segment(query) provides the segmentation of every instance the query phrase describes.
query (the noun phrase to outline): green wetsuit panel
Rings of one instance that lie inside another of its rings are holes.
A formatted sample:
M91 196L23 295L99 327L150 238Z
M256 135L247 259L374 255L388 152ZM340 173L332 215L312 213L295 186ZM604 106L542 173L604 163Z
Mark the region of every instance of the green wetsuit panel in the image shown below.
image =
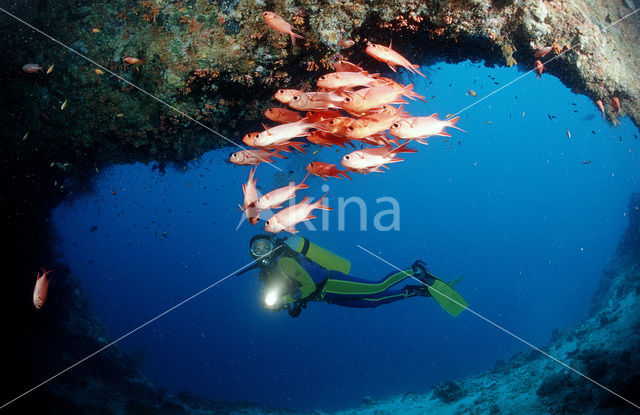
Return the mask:
M316 286L313 280L300 264L293 258L283 257L278 260L278 266L282 273L287 277L299 283L300 284L301 296L302 299L307 297L311 294L316 291ZM287 294L283 298L284 303L290 303L295 301L292 296Z
M368 295L380 293L388 289L388 288L413 275L412 270L407 270L392 274L380 282L374 283L350 281L338 280L329 278L324 285L323 292L335 293L336 294Z

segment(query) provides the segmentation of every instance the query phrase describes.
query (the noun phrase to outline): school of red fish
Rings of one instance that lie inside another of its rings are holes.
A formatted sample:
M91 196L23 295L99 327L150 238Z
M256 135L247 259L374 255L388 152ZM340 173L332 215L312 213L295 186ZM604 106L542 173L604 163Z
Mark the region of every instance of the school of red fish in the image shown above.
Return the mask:
M358 65L345 61L334 62L335 71L318 77L316 91L304 92L293 89L279 89L273 98L289 107L275 107L265 110L265 117L279 125L268 127L263 124L264 131L247 133L242 141L251 148L231 154L229 161L235 164L252 166L247 183L243 184L244 204L240 206L250 224L256 225L259 221L261 212L282 207L283 203L295 197L297 191L310 187L303 183L309 174L324 178L330 177L351 179L348 172L365 174L382 171L389 164L403 161L400 153L414 153L418 151L406 146L410 143L428 144L427 139L432 136L450 137L446 127L457 128L459 117L440 119L437 114L426 116L413 116L404 111L402 104L409 103L405 99L427 101L415 91L412 84L406 86L378 74L371 74ZM321 161L313 161L306 166L307 175L297 186L293 181L287 186L273 190L260 197L257 191L256 166L261 163L273 163L275 158L288 158L281 153L291 153L296 150L305 153L304 147L307 143L297 140L304 137L310 143L327 147L349 145L355 150L342 157L341 164L345 170L340 170L336 165ZM313 209L332 210L321 202L326 195L311 204L306 197L299 203L280 210L265 221L265 231L274 233L285 231L296 233L295 224L315 218L312 214ZM395 72L397 67L403 67L411 72L424 77L419 68L389 46L369 43L365 51L367 55L386 64ZM284 36L289 35L293 43L302 36L293 33L294 28L274 12L264 12L263 16L266 23ZM356 150L355 142L360 142L360 149Z

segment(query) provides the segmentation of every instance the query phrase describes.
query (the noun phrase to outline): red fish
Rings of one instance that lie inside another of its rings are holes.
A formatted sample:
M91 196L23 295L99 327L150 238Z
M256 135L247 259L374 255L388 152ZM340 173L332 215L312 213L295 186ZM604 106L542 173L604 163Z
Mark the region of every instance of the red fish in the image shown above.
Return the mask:
M317 86L320 88L331 89L344 89L365 86L374 86L379 85L379 81L376 78L377 74L370 74L365 71L361 72L346 71L342 72L336 72L327 74L320 76L317 82Z
M275 122L282 123L286 123L295 122L304 118L299 112L295 111L285 108L279 108L275 107L273 108L269 108L265 111L264 115L269 119Z
M263 13L263 17L267 25L276 30L280 32L284 38L288 33L290 35L292 42L295 46L295 38L303 38L303 36L294 33L293 30L297 30L280 16L272 12L266 11Z
M397 154L402 153L414 153L418 150L405 148L408 141L396 148L389 146L369 148L355 151L344 156L341 162L342 166L351 171L364 174L372 172L383 172L379 167L387 167L386 164L391 163L404 161L403 159L397 158Z
M326 177L345 178L351 180L351 178L346 174L348 170L339 170L336 165L318 161L309 163L306 167L306 170L310 173L314 175L318 176L325 180L326 180Z
M229 160L232 163L238 165L256 165L262 162L267 162L272 163L273 161L271 157L276 157L286 159L287 157L279 154L279 149L272 152L262 149L252 149L250 150L242 150L231 154Z
M286 186L273 190L257 199L256 201L248 206L263 210L281 208L283 203L288 200L295 197L296 192L299 190L308 188L309 186L304 183L308 175L308 173L297 186L293 181Z
M137 64L141 62L141 59L134 57L125 57L124 59L126 63L133 65L133 64Z
M294 228L297 223L316 218L316 217L310 214L314 209L331 210L333 209L321 203L326 195L326 194L315 203L307 203L308 197L306 197L299 203L281 210L278 212L265 222L265 231L275 233L285 230L291 233L297 233L298 231Z
M341 60L333 64L335 71L340 72L360 72L364 71L360 66L352 63L345 60Z
M345 143L353 144L349 142L348 138L343 137L326 132L319 130L315 130L305 138L311 143L327 147L334 145L345 147Z
M536 60L535 63L535 69L537 76L538 79L540 79L541 75L546 68L544 66L540 60Z
M389 130L389 134L395 137L402 139L415 140L422 144L429 144L425 139L431 136L436 135L440 136L451 137L451 135L445 131L445 127L452 127L464 131L455 125L460 120L460 116L449 119L439 120L437 112L427 117L420 117L404 118L394 123Z
M605 108L603 103L602 100L598 99L596 102L597 107L599 108L602 114L603 119L605 119Z
M369 55L376 59L385 63L395 72L396 71L395 66L401 66L426 78L427 77L417 69L420 65L412 64L404 57L394 50L393 51L391 41L388 47L382 45L369 43L365 51Z
M617 116L621 107L620 101L619 98L615 97L613 97L611 101L612 110L613 114Z
M257 167L253 167L250 171L248 180L246 184L242 184L243 193L244 197L244 207L241 206L241 208L244 212L249 222L253 225L257 224L259 222L260 214L260 210L255 207L255 203L258 199L257 189L256 185L258 180L253 178Z
M265 146L264 149L274 149L283 151L288 152L292 152L288 147L292 147L305 154L303 147L306 144L302 142L289 141L285 141L276 145ZM242 141L247 145L251 147L258 147L255 141L260 133L258 132L251 132L253 133L248 133L244 136Z
M547 46L536 50L534 54L534 57L537 58L543 57L545 56L553 50L553 47L551 46Z
M53 270L46 271L44 268L41 268L42 272L42 276L38 272L36 283L34 288L33 297L33 303L36 309L40 310L43 306L46 300L48 292L49 280L47 277Z
M273 147L285 144L292 139L296 137L300 137L308 135L310 129L314 128L314 124L306 122L306 118L292 123L282 124L268 128L265 125L265 131L258 133L253 140L254 146L259 147Z
M22 68L23 71L27 73L33 73L42 72L43 70L43 68L37 64L29 63L30 64L25 64Z
M291 101L287 104L292 108L303 111L324 111L330 109L341 108L339 107L344 97L344 93L338 92L300 92L292 97Z

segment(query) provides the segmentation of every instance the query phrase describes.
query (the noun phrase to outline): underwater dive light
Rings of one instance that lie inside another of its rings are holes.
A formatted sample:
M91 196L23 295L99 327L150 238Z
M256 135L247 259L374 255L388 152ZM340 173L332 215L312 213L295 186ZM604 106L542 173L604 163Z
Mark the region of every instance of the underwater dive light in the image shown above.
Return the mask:
M273 307L276 303L279 297L279 289L275 288L277 289L272 289L268 291L264 298L265 305L268 307Z

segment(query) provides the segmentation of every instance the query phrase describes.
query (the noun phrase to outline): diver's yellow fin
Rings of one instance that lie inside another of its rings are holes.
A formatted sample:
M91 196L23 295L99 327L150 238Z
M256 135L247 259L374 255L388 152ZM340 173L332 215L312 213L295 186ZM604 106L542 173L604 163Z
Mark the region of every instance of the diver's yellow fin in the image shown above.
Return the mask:
M432 297L450 314L455 317L459 315L463 310L467 308L468 304L464 298L450 286L458 282L460 278L448 284L443 281L438 279L431 285L426 287L428 290Z
M464 275L463 275L458 278L452 281L447 283L450 287L452 287L461 281L464 277Z

